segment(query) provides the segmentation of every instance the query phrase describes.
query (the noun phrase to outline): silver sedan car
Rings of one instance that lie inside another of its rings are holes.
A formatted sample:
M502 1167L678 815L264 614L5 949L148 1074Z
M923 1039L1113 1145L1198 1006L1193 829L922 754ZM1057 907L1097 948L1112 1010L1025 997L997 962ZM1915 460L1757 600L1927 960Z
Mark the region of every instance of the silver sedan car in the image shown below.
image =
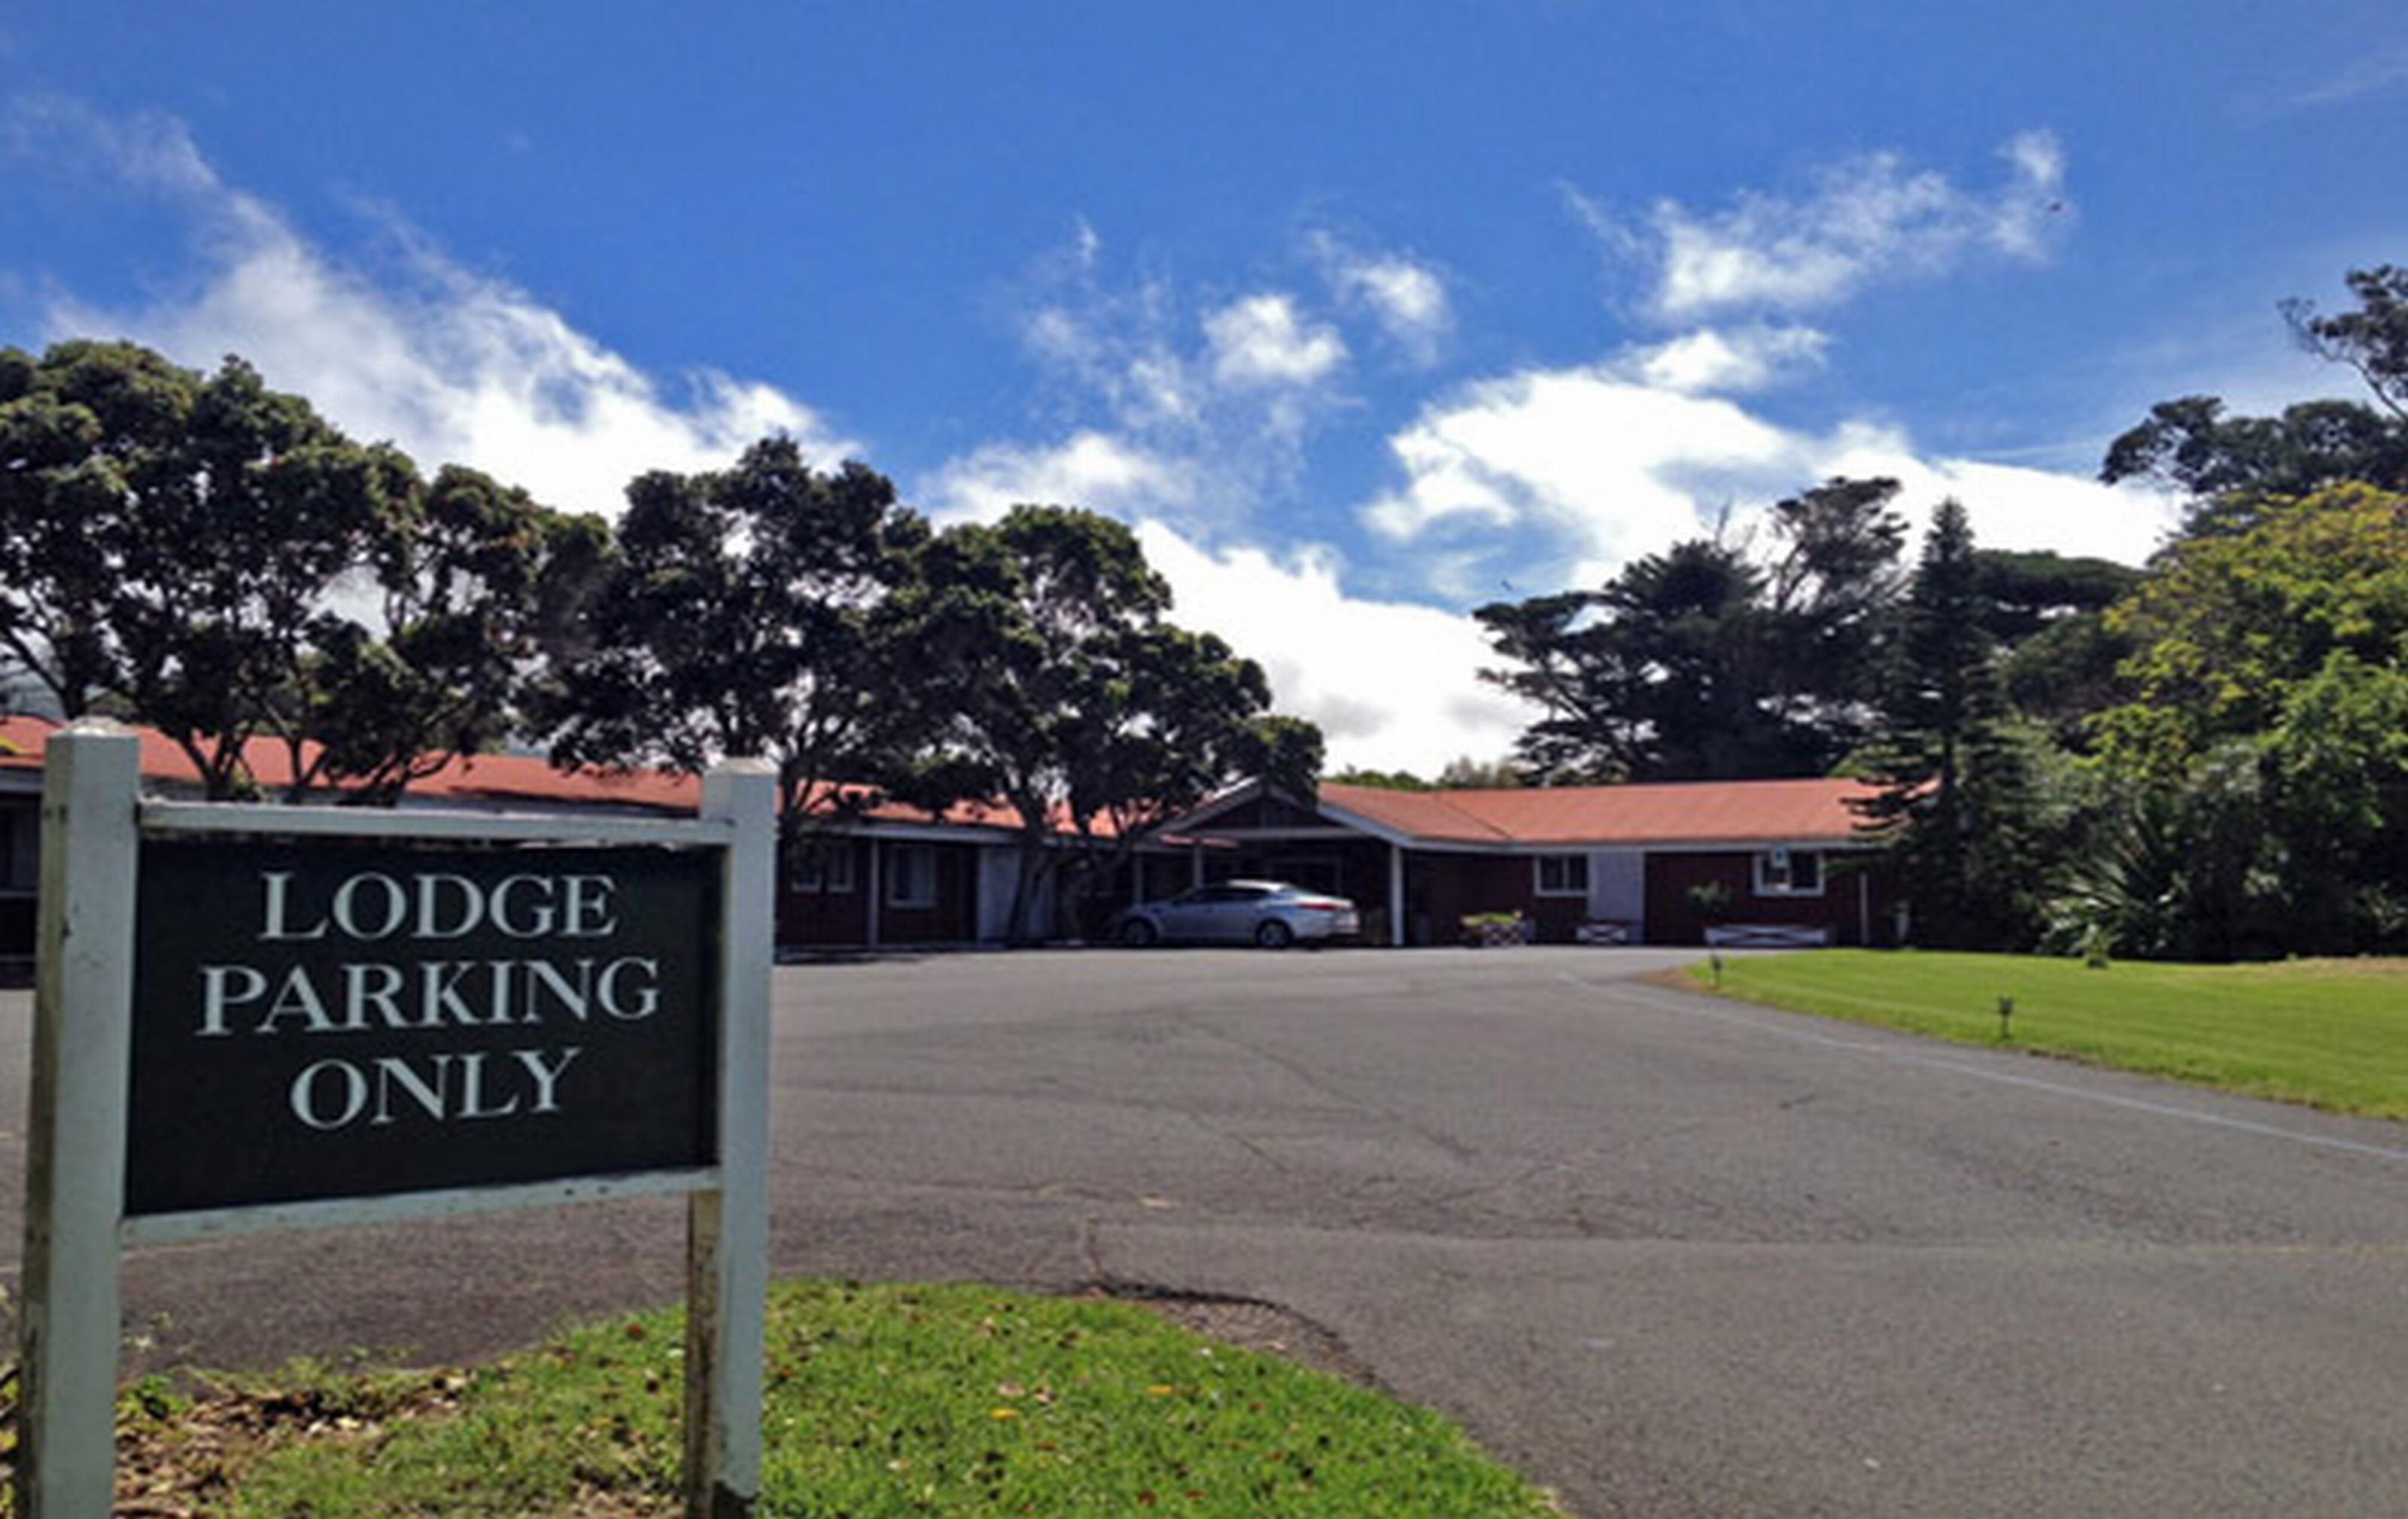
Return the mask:
M1322 942L1355 936L1360 931L1359 916L1353 901L1277 881L1234 880L1201 886L1169 899L1140 904L1122 911L1112 919L1111 933L1116 942L1135 948L1168 942L1251 943L1266 948L1283 948L1298 942Z

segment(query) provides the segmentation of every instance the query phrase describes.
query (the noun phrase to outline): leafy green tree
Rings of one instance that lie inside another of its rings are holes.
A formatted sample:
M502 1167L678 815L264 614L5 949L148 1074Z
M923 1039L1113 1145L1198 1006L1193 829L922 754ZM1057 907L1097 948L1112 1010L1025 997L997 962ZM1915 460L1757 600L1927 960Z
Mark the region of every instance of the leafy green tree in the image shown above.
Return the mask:
M2358 304L2357 310L2331 316L2320 315L2313 302L2298 298L2283 304L2283 311L2301 343L2313 354L2354 369L2381 405L2398 421L2408 422L2408 270L2385 264L2369 270L2349 270L2344 281Z
M245 756L250 739L290 731L298 744L315 715L302 696L330 646L362 635L337 598L371 566L376 544L421 488L412 463L389 446L353 444L297 397L273 392L238 358L206 377L128 344L71 342L55 345L38 361L12 353L0 362L0 428L8 438L0 535L0 642L71 716L107 697L165 732L193 760L211 798L247 794L256 787Z
M1896 482L1835 480L1775 505L1770 515L1770 550L1760 562L1744 546L1720 538L1690 541L1633 561L1603 587L1484 606L1475 613L1505 664L1482 677L1535 703L1545 715L1526 731L1516 750L1520 766L1538 781L1683 779L1819 774L1856 745L1870 716L1870 678L1885 617L1897 594L1904 523L1891 509Z
M2408 631L2408 497L2355 484L2326 488L2301 499L2266 502L2257 525L2238 533L2187 539L2168 550L2144 586L2110 614L2109 627L2139 645L2123 669L2135 695L2101 716L2102 748L2121 769L2162 778L2178 774L2197 756L2222 739L2266 733L2277 725L2293 687L2324 669L2330 654L2345 652L2371 668L2396 667Z
M1488 789L1518 788L1526 784L1521 773L1508 758L1483 760L1468 756L1459 756L1443 766L1435 784L1440 788Z
M212 798L255 794L248 756L253 740L281 742L291 764L290 799L332 783L363 800L385 800L457 752L496 745L510 728L541 648L574 625L577 594L608 537L599 521L568 522L473 471L446 470L430 491L408 458L388 446L354 444L297 397L272 391L238 358L204 376L132 344L66 341L36 357L0 352L0 650L69 717L104 706L157 726L187 752Z
M2135 960L2213 961L2265 957L2281 952L2286 930L2279 846L2267 827L2260 748L2250 739L2229 740L2202 755L2180 776L2147 784L2118 781L2086 849L2072 855L2054 912L2050 948L2099 950Z
M2087 747L2089 719L2120 698L2117 669L2134 649L2130 640L2106 627L2105 611L2143 582L2143 571L2108 559L2063 557L2054 553L1976 550L1977 585L1984 601L1983 625L2000 644L2007 693L2013 711L2047 727L2054 742L2065 747Z
M2028 749L2008 723L1993 638L1985 626L1979 563L1966 511L1953 499L1938 506L1906 596L1880 705L1880 729L1857 764L1877 793L1857 806L1863 827L1880 842L1911 904L1918 941L1948 948L2021 948L2036 931L2041 890L2032 846L2036 810Z
M130 499L155 469L150 461L178 444L197 378L131 344L59 344L39 360L17 349L0 350L0 647L13 674L31 681L71 720L130 685L128 657L110 611L129 571Z
M793 440L776 436L752 444L731 469L688 475L654 470L631 482L616 555L594 593L589 619L592 648L563 673L549 710L556 765L654 763L694 773L728 755L765 758L778 766L783 828L790 838L827 817L857 811L876 800L868 785L903 770L920 736L921 707L911 693L929 673L918 644L919 556L930 537L923 518L899 505L890 481L858 463L825 471L810 469Z
M2180 490L2192 500L2185 536L2243 531L2255 522L2257 503L2268 499L2297 497L2342 481L2361 481L2396 488L2408 486L2408 428L2360 402L2339 400L2298 402L2273 417L2229 417L2216 398L2194 396L2157 404L2147 420L2114 439L2100 473L2104 482L2143 478Z
M1407 770L1383 771L1374 768L1350 767L1325 777L1329 783L1382 789L1418 792L1433 789L1432 783Z
M2402 864L2408 855L2408 497L2347 484L2296 499L2260 502L2255 525L2229 534L2187 538L2165 553L2142 588L2109 614L2110 626L2135 647L2121 671L2131 694L2098 718L2100 756L2127 803L2119 830L2084 870L2087 895L2076 905L2127 953L2218 959L2286 952L2351 952L2399 946L2408 923Z
M2303 298L2286 301L2281 308L2296 337L2308 351L2355 370L2377 403L2319 399L2288 406L2278 417L2229 417L2216 398L2194 396L2159 403L2144 421L2113 441L2100 473L2104 481L2144 477L2180 489L2192 499L2186 536L2242 531L2255 525L2260 501L2303 496L2337 483L2358 482L2394 490L2408 489L2408 270L2384 266L2345 275L2358 310L2328 317Z
M1148 566L1132 530L1095 513L1053 506L1019 506L997 524L952 528L931 544L925 615L948 677L930 689L938 734L907 794L929 806L962 797L1000 797L1020 818L1020 865L1008 933L1016 942L1033 936L1035 904L1064 858L1052 842L1064 825L1090 838L1108 832L1126 840L1250 769L1317 771L1319 735L1305 723L1260 723L1269 698L1260 671L1213 636L1187 633L1164 621L1172 602L1168 585Z
M360 624L337 621L322 638L321 657L296 687L293 704L305 707L285 728L298 781L321 775L368 800L388 799L460 755L494 749L529 725L550 690L549 670L572 668L582 654L583 613L598 588L613 551L609 525L596 516L568 516L539 507L525 492L463 467L446 465L429 488L386 520L374 554L380 638ZM322 743L314 760L304 757L304 737Z

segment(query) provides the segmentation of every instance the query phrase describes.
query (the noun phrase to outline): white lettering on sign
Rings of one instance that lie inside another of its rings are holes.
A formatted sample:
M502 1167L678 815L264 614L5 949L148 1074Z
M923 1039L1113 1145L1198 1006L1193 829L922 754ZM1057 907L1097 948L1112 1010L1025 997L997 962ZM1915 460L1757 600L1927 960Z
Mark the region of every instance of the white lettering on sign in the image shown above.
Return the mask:
M494 885L490 892L470 878L443 872L412 873L408 884L373 870L344 877L322 904L294 904L292 872L263 872L262 942L315 941L326 938L330 926L343 937L364 942L378 942L398 933L414 940L457 939L488 922L505 937L523 940L553 937L572 939L607 938L620 926L611 899L617 885L609 875L512 874Z
M251 1034L326 1034L538 1024L564 1016L583 1024L595 1011L619 1021L640 1021L658 1013L660 962L653 957L625 956L604 962L583 957L566 963L546 960L430 961L406 966L381 962L346 962L328 973L290 965L275 979L248 964L204 964L197 1032L200 1036L228 1035L237 1014Z
M326 1058L303 1068L291 1085L288 1103L296 1118L312 1129L330 1133L362 1121L375 1127L396 1122L396 1110L414 1110L434 1121L493 1119L559 1112L558 1079L582 1049L572 1045L554 1051L536 1050L443 1052L423 1057L385 1056L364 1062Z
M485 881L452 870L358 870L326 884L290 870L259 872L259 962L225 962L200 965L193 1026L194 1037L320 1040L360 1034L643 1022L662 1012L662 963L652 956L544 952L609 938L621 931L617 881L609 874L529 870ZM564 1110L563 1078L585 1047L556 1047L319 1058L303 1066L289 1083L286 1102L294 1120L319 1133L421 1121L446 1122L551 1115ZM459 958L458 942L480 933L523 950L498 958ZM278 960L265 946L316 946L308 963ZM420 960L405 951L413 945L453 946L452 955ZM327 961L344 943L368 947L359 959Z

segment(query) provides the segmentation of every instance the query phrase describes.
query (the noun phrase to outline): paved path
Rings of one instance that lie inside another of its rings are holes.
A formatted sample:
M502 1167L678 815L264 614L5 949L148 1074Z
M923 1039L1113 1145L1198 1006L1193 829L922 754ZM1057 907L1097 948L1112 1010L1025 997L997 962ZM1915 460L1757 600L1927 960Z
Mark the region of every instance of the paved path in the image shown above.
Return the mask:
M1388 1387L1447 1409L1584 1514L2408 1514L2408 1125L2348 1121L2000 1053L1936 1045L1696 998L1640 982L1647 951L1530 951L1039 953L792 969L780 973L774 1246L781 1271L1154 1286L1279 1303L1324 1326ZM146 1251L128 1262L129 1309L148 1322L148 1357L236 1363L354 1346L452 1357L524 1339L559 1316L679 1292L678 1209L643 1202L459 1223ZM21 1179L24 1005L0 1001L8 1234Z

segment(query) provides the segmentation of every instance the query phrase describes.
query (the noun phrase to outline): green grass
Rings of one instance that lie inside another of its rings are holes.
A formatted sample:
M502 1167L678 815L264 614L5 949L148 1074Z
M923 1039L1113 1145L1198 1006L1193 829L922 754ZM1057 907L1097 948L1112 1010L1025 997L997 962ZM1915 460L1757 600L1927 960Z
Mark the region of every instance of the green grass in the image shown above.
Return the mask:
M1998 1042L2000 997L2013 996L2012 1044L2028 1050L2344 1113L2408 1119L2408 961L2302 961L2231 967L2122 962L2096 970L2075 960L1972 954L1828 950L1724 962L1724 993L1770 1005L1971 1043ZM1701 964L1688 974L1709 987L1712 974Z
M777 1515L1538 1515L1555 1512L1541 1494L1484 1456L1447 1420L1283 1360L1212 1343L1128 1304L1032 1296L976 1286L860 1286L802 1282L775 1288L770 1308L763 1512ZM434 1405L394 1382L312 1384L312 1407L350 1408L351 1432L286 1444L240 1472L222 1512L322 1519L370 1514L638 1514L675 1510L681 1438L680 1323L675 1309L595 1324L461 1379Z

